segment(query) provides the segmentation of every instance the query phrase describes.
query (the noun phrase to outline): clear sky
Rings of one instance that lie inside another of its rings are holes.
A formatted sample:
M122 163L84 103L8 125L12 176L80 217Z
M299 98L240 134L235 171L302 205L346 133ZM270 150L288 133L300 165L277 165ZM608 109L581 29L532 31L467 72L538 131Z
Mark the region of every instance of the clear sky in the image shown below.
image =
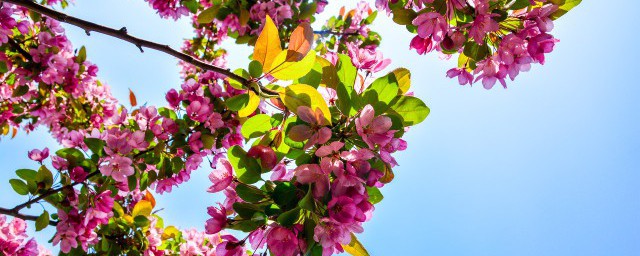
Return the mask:
M463 87L444 77L445 71L455 64L439 59L438 55L419 56L407 49L411 35L380 14L375 29L383 35L382 52L393 60L391 68L403 66L412 70L412 90L431 107L431 116L407 134L408 150L397 155L401 166L395 169L396 179L382 190L385 198L376 208L373 220L365 224L365 233L359 236L372 255L457 255L481 256L542 255L640 255L640 85L638 78L638 58L637 1L587 1L555 23L553 34L561 40L545 66L535 66L532 71L523 74L505 90L499 87L487 92L480 85ZM128 87L135 91L139 102L160 105L164 104L164 92L179 85L176 60L166 55L149 50L142 54L132 45L97 34L87 37L82 30L67 26L69 34L75 46L87 45L89 59L99 65L101 79L111 85L116 97L126 103ZM113 27L126 26L130 34L178 47L191 33L189 23L160 20L143 0L80 1L65 12ZM182 227L202 227L207 217L205 208L221 198L207 193L209 167L194 173L191 181L170 193L156 197L166 223ZM13 192L8 183L17 168L36 167L27 157L27 150L48 146L53 149L59 148L44 130L26 136L22 131L13 141L5 137L0 144L0 181L0 205L8 207L26 200ZM227 47L230 51L229 67L246 67L249 50L245 47ZM344 3L353 6L355 1L335 1L331 3L326 12L333 13ZM53 227L36 234L40 242L45 242L53 235Z

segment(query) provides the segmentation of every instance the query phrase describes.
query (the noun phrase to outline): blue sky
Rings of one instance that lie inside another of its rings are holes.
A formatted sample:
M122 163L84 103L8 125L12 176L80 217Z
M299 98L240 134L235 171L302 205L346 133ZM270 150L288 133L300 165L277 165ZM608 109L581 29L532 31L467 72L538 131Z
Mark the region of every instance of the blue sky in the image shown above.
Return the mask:
M455 63L441 60L436 55L420 56L408 50L410 35L380 14L375 28L383 35L382 52L393 60L392 67L404 66L412 71L412 88L433 110L427 120L407 133L408 150L397 155L401 166L395 169L396 179L382 190L386 198L376 206L374 219L365 225L365 233L358 236L373 255L640 255L640 85L637 79L639 51L634 44L639 38L635 25L634 0L615 1L587 1L557 22L553 34L561 40L545 66L536 66L528 73L523 74L505 90L498 87L488 91L479 86L463 87L443 75ZM133 89L141 103L164 105L164 92L179 84L176 61L169 56L148 50L142 55L135 46L94 33L88 38L81 30L67 26L69 35L76 46L87 45L89 59L99 65L101 78L112 86L113 94L126 103L128 88ZM174 22L159 19L142 0L114 0L110 1L79 1L65 12L113 27L125 26L131 34L177 47L192 33L187 21ZM168 194L156 197L166 222L181 227L201 227L207 217L205 208L219 200L220 196L206 193L208 167L194 173L190 182ZM26 200L12 192L7 181L19 167L36 167L25 155L31 148L58 147L44 130L27 135L23 133L13 140L5 138L0 143L0 160L4 168L0 175L0 206L11 206ZM246 67L249 48L228 45L230 67ZM53 235L53 228L35 234L42 243ZM338 10L340 1L332 1L327 12ZM343 1L352 7L356 1Z

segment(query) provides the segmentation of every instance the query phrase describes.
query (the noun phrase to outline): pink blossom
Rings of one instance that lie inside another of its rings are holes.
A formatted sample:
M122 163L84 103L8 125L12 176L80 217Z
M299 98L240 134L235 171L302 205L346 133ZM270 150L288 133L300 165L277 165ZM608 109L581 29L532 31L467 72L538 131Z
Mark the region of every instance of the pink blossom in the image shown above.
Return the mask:
M384 59L381 51L377 51L373 46L365 46L365 48L359 48L356 44L352 43L347 43L348 54L351 58L353 65L357 68L365 70L374 73L380 71L385 68L391 63L391 59Z
M229 186L232 182L233 178L233 170L231 165L226 159L220 158L216 161L215 169L209 174L209 178L213 185L207 191L211 193L215 193L223 190Z
M113 179L119 182L127 182L127 177L134 174L134 168L131 166L132 162L130 158L114 155L107 160L108 164L100 166L100 172L104 175L113 177Z
M559 42L553 36L549 34L544 33L530 39L528 46L528 51L532 58L541 64L545 64L545 54L553 51L556 42Z
M344 196L339 196L333 198L328 204L329 214L332 219L338 222L343 223L351 223L355 221L361 222L367 218L362 211L360 211L354 202L350 197Z
M416 36L411 40L410 45L410 49L414 49L416 50L418 54L422 55L430 52L434 49L435 49L436 45L431 38L423 38L419 36Z
M491 18L491 15L487 14L481 14L477 16L469 30L469 36L473 38L476 43L481 45L484 44L484 39L488 32L493 32L499 30L499 25L496 21Z
M314 229L314 240L320 243L323 248L335 248L340 251L342 251L341 245L345 244L349 244L351 240L351 235L348 229L339 223L327 218L323 218Z
M227 222L226 211L225 206L219 205L219 208L213 207L208 207L207 210L208 214L213 218L208 219L205 224L205 230L207 234L216 234L226 227Z
M280 226L272 227L267 236L267 245L269 249L273 255L284 256L294 256L298 251L298 240L294 232L286 228Z
M292 127L289 133L289 135L292 140L300 142L308 140L304 147L305 149L317 144L325 144L331 137L331 130L327 126L324 115L318 107L314 113L311 108L306 106L299 106L297 110L298 117L309 124L309 125L300 124Z
M294 172L298 182L305 184L313 184L313 190L312 190L314 197L319 198L323 197L329 189L329 180L328 173L324 171L316 164L306 164L297 167Z
M39 149L34 149L28 152L28 157L32 160L40 162L40 163L49 156L49 149L45 147L42 151L38 150Z
M366 105L362 110L359 117L356 120L356 128L357 132L361 137L364 142L371 148L374 149L376 144L383 146L387 144L392 139L395 132L389 130L392 124L391 119L386 116L378 116L374 118L375 111L371 105Z
M206 122L209 116L211 110L208 103L203 103L199 101L192 101L188 107L186 108L187 114L189 118L195 121L202 122Z
M447 77L452 78L457 77L460 85L464 85L467 84L471 85L473 81L473 75L469 73L466 69L462 68L454 68L447 71Z
M448 29L448 25L446 19L440 14L436 12L427 12L417 16L412 22L413 25L417 26L417 31L418 35L422 38L433 38L434 42L439 42L443 40L444 36Z

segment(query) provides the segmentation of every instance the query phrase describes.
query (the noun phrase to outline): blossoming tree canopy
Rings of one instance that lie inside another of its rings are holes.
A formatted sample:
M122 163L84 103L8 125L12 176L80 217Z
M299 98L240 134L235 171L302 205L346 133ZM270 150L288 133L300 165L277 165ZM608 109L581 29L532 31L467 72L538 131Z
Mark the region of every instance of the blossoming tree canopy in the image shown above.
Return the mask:
M126 28L113 29L54 10L67 7L67 0L4 0L0 10L0 128L4 135L14 137L19 130L29 131L45 126L60 144L60 150L34 149L27 154L34 164L18 171L8 183L16 193L29 197L24 203L10 208L0 208L0 255L50 255L49 251L25 234L27 220L39 231L46 228L56 229L51 241L63 255L105 254L112 255L329 255L345 251L353 255L369 255L355 235L364 231L362 224L373 217L374 206L384 198L379 189L393 180L397 162L392 153L407 149L403 134L426 119L430 109L411 92L411 73L405 67L382 73L391 61L377 48L383 38L369 27L381 12L415 35L408 46L422 55L435 50L446 56L458 55L458 66L445 73L463 85L480 81L488 90L498 81L506 87L505 78L512 79L535 63L545 64L545 54L551 52L557 40L550 34L554 21L579 4L580 0L375 0L376 11L363 1L350 11L343 7L337 15L319 23L314 16L324 11L327 1L290 0L260 1L193 0L146 0L164 18L191 18L195 34L179 50L130 35ZM137 106L135 94L130 90L129 108L118 103L107 86L98 80L98 67L87 60L89 50L72 46L60 21L84 29L89 36L94 31L130 42L136 47L161 51L180 60L182 83L166 93L166 106ZM207 192L224 194L226 199L216 205L200 207L210 216L201 229L180 230L161 219L154 198L187 181L206 160L211 186ZM226 66L227 53L220 44L227 39L254 48L248 67L230 71ZM35 204L47 204L46 210L35 217L20 211ZM230 229L246 233L244 237L231 236Z

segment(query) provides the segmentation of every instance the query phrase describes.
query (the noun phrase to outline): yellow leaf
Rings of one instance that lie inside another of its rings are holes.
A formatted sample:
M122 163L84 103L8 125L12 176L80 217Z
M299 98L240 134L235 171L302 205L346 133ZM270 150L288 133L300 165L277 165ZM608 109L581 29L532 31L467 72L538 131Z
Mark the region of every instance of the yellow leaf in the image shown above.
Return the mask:
M331 121L331 114L327 105L324 99L320 93L313 87L308 85L302 84L293 84L283 89L280 93L280 97L283 102L288 109L297 114L297 108L300 106L308 106L313 110L320 109L323 114L325 118L325 123L330 125Z
M133 224L133 220L134 221L132 216L130 215L126 215L122 217L124 218L124 220L129 224Z
M272 64L274 59L282 50L279 37L278 30L271 18L267 14L265 21L264 27L257 40L255 46L253 54L253 59L261 63L263 67L263 70L270 70Z
M246 106L238 111L239 118L240 117L246 117L250 115L258 108L260 101L260 97L259 97L252 91L248 91L249 96L249 100Z
M150 216L153 208L152 203L146 200L140 200L134 207L131 215L134 217L141 215L146 216Z
M395 75L395 76L399 86L399 90L401 91L401 95L407 93L410 87L411 81L410 82L411 75L410 71L404 68L398 68L391 72Z
M131 106L134 107L137 105L137 100L135 94L131 91L133 90L129 89L129 97Z
M283 51L274 58L273 65L273 69L269 73L274 77L280 80L294 80L303 76L307 74L313 68L316 57L316 52L312 49L302 60L295 62L289 62L286 60L287 56L287 52Z
M347 245L342 245L343 249L348 253L354 256L368 256L370 255L366 249L364 247L358 240L356 236L352 233L351 236L351 242Z
M311 27L308 22L303 22L293 31L290 37L287 54L287 61L299 61L304 58L310 50L314 35L313 31Z
M172 226L169 226L165 228L163 233L161 236L162 240L166 240L172 238L176 238L179 236L180 232L176 227Z

